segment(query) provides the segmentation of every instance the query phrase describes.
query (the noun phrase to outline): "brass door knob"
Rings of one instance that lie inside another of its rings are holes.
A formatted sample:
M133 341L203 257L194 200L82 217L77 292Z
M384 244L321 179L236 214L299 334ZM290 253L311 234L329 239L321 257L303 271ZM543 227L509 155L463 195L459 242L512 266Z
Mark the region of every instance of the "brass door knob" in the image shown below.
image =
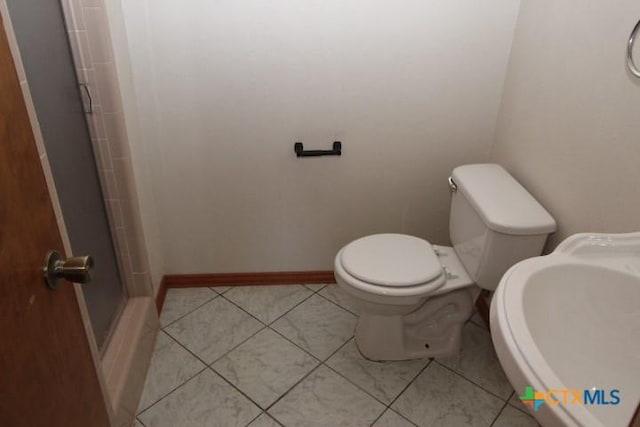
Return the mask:
M62 260L59 252L55 251L49 251L46 256L43 271L45 281L48 287L52 289L56 289L62 279L72 282L85 284L91 282L91 275L94 264L93 258L89 256L72 257Z

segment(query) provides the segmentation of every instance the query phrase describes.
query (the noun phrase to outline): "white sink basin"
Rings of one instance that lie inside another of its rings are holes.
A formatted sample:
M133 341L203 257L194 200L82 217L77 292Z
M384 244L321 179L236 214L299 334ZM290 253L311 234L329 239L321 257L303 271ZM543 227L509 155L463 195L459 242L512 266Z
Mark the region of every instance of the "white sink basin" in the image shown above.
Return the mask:
M491 307L491 333L499 359L518 396L524 395L527 385L539 392L570 389L577 391L583 404L574 403L573 395L558 391L549 394L551 398L531 412L542 426L586 426L627 427L640 400L640 233L623 234L577 234L563 241L551 255L521 261L505 273L494 295ZM610 404L593 404L599 400Z

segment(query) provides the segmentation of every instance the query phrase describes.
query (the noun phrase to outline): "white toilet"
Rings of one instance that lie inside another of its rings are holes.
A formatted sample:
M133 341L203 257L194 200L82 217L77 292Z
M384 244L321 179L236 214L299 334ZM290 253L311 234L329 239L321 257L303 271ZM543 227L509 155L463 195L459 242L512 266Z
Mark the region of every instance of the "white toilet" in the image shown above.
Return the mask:
M338 286L352 296L360 311L360 315L356 329L356 343L361 353L370 360L402 360L451 355L459 350L462 327L470 315L481 289L494 290L505 271L520 260L540 255L548 235L556 229L555 221L545 209L507 172L498 164L477 164L456 167L449 179L452 195L449 231L453 247L435 246L420 238L401 234L379 234L363 237L348 244L339 251L335 259L335 275Z

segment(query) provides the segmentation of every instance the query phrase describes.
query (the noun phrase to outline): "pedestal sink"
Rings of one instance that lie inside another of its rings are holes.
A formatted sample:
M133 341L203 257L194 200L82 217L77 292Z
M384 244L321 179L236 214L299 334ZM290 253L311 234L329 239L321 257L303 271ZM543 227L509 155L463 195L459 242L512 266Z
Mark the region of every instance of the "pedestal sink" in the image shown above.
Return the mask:
M550 255L528 259L513 266L503 277L494 295L491 306L491 333L499 359L518 396L528 405L533 415L542 426L580 426L627 427L640 401L640 233L616 234L589 234L573 235L560 244Z

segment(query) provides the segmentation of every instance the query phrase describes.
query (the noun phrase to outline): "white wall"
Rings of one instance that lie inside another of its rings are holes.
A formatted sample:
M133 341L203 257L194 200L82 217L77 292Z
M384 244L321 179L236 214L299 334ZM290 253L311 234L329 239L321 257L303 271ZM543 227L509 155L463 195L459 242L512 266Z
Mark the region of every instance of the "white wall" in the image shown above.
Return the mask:
M159 213L156 205L151 170L152 164L146 160L148 156L147 150L153 149L144 143L145 139L142 129L142 120L148 114L141 114L136 96L134 85L127 31L121 2L105 1L104 5L109 27L108 32L110 39L103 44L113 49L113 61L116 68L118 90L114 97L118 103L122 102L122 110L125 118L124 129L114 133L119 136L121 145L128 144L129 149L123 150L130 154L130 158L132 173L119 173L128 176L119 179L123 187L135 187L135 194L131 194L130 206L129 210L123 209L123 217L130 217L130 222L136 226L124 229L129 238L138 235L140 227L144 236L144 250L148 263L149 273L154 292L157 293L162 277L165 273L163 242L161 240L158 218Z
M559 223L559 231L550 241L550 248L569 235L578 232L624 232L640 230L640 80L633 78L625 68L626 44L631 30L640 17L640 4L634 0L581 2L578 8L573 0L524 0L521 7L496 135L491 158L503 165L544 204ZM636 58L640 59L640 49L636 49Z
M445 179L456 164L486 161L493 136L519 0L436 0L384 1L332 0L286 1L122 0L129 45L139 117L157 208L166 272L177 273L331 269L334 255L343 244L361 235L378 232L404 232L428 238L435 243L448 243L449 195ZM343 157L296 159L292 143L302 141L307 149L328 148L335 139L343 142Z

